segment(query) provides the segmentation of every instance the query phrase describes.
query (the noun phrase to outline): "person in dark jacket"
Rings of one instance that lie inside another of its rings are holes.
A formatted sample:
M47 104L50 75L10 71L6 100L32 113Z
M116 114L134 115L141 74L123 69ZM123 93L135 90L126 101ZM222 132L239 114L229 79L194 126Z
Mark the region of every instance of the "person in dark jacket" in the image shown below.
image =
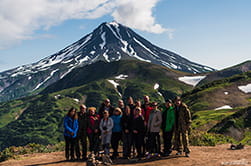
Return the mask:
M135 104L133 99L130 95L127 99L127 106L129 106L131 111L130 115L131 113L131 118L133 118L134 114L134 112L133 112L135 108Z
M111 117L113 121L112 136L111 143L113 151L113 153L112 158L115 159L118 157L118 149L119 141L122 140L122 134L121 121L122 113L121 109L117 107L116 109L115 107L114 113Z
M99 128L100 118L98 114L96 114L96 108L94 107L90 107L89 109L88 107L89 115L87 119L87 131L89 142L90 148L89 148L92 153L93 151L95 155L98 153L99 149Z
M185 153L186 157L190 157L189 140L188 135L192 121L191 119L191 115L190 111L185 103L183 103L180 97L176 97L174 101L175 101L176 122L175 125L175 144L174 149L178 151L176 155L181 155L182 153L182 143L183 145L183 150ZM181 143L181 139L182 137L182 141Z
M131 153L132 137L132 129L131 131L132 125L132 119L130 113L131 111L129 106L126 106L126 108L124 114L122 115L121 122L122 131L123 145L123 158L129 158Z
M69 156L71 160L75 160L75 156L74 152L76 148L76 140L78 128L78 119L77 114L75 108L71 108L68 112L68 113L64 119L64 129L65 147L65 154L66 160L69 160Z
M114 115L113 114L114 108L111 104L110 100L109 99L105 99L103 103L102 103L98 113L100 118L103 118L103 113L104 111L108 111L110 116Z
M82 160L86 160L87 158L87 117L86 106L84 105L80 105L80 112L78 112L78 119L79 127L77 136L76 149L76 153L77 159L80 159L81 154L80 151L80 145L81 143L82 151Z
M136 148L137 152L137 158L139 158L143 157L142 148L143 148L144 134L145 130L144 119L142 115L141 114L141 109L140 107L136 107L134 111L134 116L132 120L132 128L133 138L133 142Z
M125 106L123 100L119 99L121 100L118 100L118 109L119 107L122 111L122 114L126 113L125 112L126 107Z
M163 152L163 156L169 156L171 154L172 150L172 140L174 128L175 120L175 111L171 100L167 100L164 107L162 111L162 126L161 126L163 133L164 148Z

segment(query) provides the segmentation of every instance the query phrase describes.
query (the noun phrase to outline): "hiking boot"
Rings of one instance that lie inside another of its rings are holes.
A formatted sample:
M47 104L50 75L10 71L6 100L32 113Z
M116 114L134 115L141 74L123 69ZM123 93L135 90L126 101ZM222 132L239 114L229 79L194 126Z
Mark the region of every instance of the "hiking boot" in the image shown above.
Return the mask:
M186 157L190 157L190 153L188 152L186 153L185 154Z
M177 152L176 155L182 155L182 152Z

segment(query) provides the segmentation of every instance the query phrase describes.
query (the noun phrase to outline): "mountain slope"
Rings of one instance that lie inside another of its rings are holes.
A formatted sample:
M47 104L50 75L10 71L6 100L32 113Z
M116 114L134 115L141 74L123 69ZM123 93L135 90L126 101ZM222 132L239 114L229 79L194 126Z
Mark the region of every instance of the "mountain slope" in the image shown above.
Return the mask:
M200 86L207 83L222 79L233 76L237 74L245 73L246 72L251 71L251 61L248 61L244 62L240 64L236 65L232 67L227 68L222 70L209 73L207 75L202 81L201 80L197 86Z
M179 87L192 87L179 81L178 78L186 74L184 73L169 69L158 65L150 64L145 62L132 60L123 60L121 61L117 61L109 63L101 61L94 64L87 65L83 67L74 69L74 70L62 79L44 89L41 93L43 94L47 93L51 93L57 91L69 88L86 84L90 82L103 79L108 78L112 76L126 76L126 79L138 79L143 82L156 83L157 80L169 80L171 85L174 83L177 85L175 87L182 85Z
M223 134L230 136L236 139L237 140L242 140L242 143L246 144L247 143L251 143L251 128L250 130L251 124L251 120L250 122L251 116L251 107L249 107L247 108L241 109L239 110L235 113L225 118L220 122L218 123L209 130L211 132Z
M165 66L169 68L181 71L193 73L199 73L203 72L214 71L212 68L194 63L172 52L160 48L154 45L139 35L129 28L115 22L103 23L91 33L81 39L58 52L35 63L22 66L0 73L0 101L5 101L29 95L38 93L44 88L62 78L75 68L81 66L94 63L101 60L108 62L131 59L138 60Z
M219 80L214 81L201 86L199 86L194 89L190 92L185 94L183 94L183 96L187 104L191 106L192 111L207 110L216 109L221 107L226 108L245 107L250 105L251 103L251 91L249 87L251 82L251 71L235 75L231 77L226 78ZM241 87L246 87L244 88Z
M144 62L131 60L132 61L120 61L108 63L106 62L98 62L74 70L58 82L45 89L44 94L28 97L0 104L0 110L6 110L5 113L10 115L14 118L9 118L2 126L0 129L0 133L5 133L0 135L0 149L13 145L17 146L21 145L25 145L31 142L43 144L53 144L64 139L62 134L63 130L63 118L70 107L78 107L80 103L84 103L88 106L92 106L99 107L102 101L106 98L110 98L112 103L116 106L118 99L125 99L129 96L131 96L135 99L142 99L143 95L150 95L152 101L164 102L164 98L172 98L176 95L179 95L192 89L192 87L180 82L177 78L186 74L157 65ZM0 122L5 117L0 115ZM17 113L22 110L21 115ZM16 117L11 115L19 115Z

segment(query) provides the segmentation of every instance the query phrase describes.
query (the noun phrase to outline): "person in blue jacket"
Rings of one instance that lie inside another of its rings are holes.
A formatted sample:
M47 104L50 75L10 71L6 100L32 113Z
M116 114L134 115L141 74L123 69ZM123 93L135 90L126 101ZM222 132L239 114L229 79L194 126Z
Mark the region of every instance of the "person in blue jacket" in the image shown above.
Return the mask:
M75 159L74 153L76 146L76 140L78 128L78 117L75 108L71 108L68 112L65 118L64 119L64 129L65 147L65 154L66 160L69 160L69 156L71 161Z
M113 121L113 125L114 123L112 130L112 134L111 143L113 151L113 153L112 158L115 159L118 157L118 149L119 141L122 140L122 132L121 123L122 111L119 107L115 108L114 113L111 117Z

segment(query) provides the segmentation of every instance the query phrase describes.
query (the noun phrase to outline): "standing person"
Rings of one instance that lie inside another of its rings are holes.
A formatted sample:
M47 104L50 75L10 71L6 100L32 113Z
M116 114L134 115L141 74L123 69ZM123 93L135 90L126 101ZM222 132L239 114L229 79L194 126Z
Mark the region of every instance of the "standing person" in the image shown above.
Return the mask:
M120 108L121 109L123 114L124 114L126 108L124 104L123 100L119 99L121 100L118 100L118 108Z
M110 146L112 133L112 129L114 124L113 125L113 120L109 117L109 113L108 111L104 111L104 113L102 114L104 114L102 119L101 120L100 124L99 128L100 126L101 136L101 142L104 150L104 154L107 155L109 155L110 151L109 152Z
M144 103L141 108L143 109L144 114L143 114L145 119L145 123L147 126L148 122L149 116L152 109L153 109L150 102L150 97L148 96L144 96L143 100L144 98Z
M175 111L171 100L167 100L163 109L162 114L162 127L163 135L164 145L163 156L169 156L171 154L172 150L172 140L174 128L175 120Z
M77 136L76 147L76 155L78 160L79 160L81 155L80 150L80 143L82 147L82 160L84 160L84 162L87 158L87 119L86 106L84 105L80 105L80 112L78 112L78 119L79 127Z
M131 114L130 112L132 119L134 115L133 109L134 111L135 106L133 98L130 96L127 98L127 106L129 106L131 111Z
M131 132L132 124L132 119L130 113L131 111L129 106L126 106L125 112L122 116L121 121L122 132L123 144L123 158L130 158L131 153L132 137L132 130Z
M64 119L64 129L65 147L65 154L66 160L69 160L69 156L71 160L75 160L75 153L74 155L76 140L78 128L78 119L77 114L75 108L71 108L68 112L68 113Z
M122 112L120 108L115 108L114 113L111 117L113 121L114 125L113 124L112 135L112 139L111 141L113 152L112 158L115 159L119 156L118 153L118 148L119 142L122 138L122 133L121 122Z
M104 111L108 111L110 116L113 115L114 108L111 104L110 100L108 99L109 98L105 99L103 103L102 103L98 113L101 119L102 117L103 119L103 113Z
M181 155L182 153L182 145L183 143L183 150L185 153L186 157L190 157L189 141L188 134L191 124L191 116L190 111L186 105L187 104L183 103L180 97L176 97L174 101L175 101L176 122L175 125L175 145L174 149L177 150L177 154L175 155ZM180 137L181 139L182 137L182 142L181 141Z
M142 151L144 138L145 127L144 123L144 119L142 115L141 114L141 109L140 107L136 107L134 111L134 116L132 120L132 128L133 138L133 142L135 145L137 152L137 158L139 158L139 160L142 156L143 157Z
M147 131L149 134L149 142L150 148L149 146L150 153L155 153L154 154L155 156L159 156L160 154L160 130L162 122L162 116L160 110L158 108L158 104L157 102L153 102L152 105L153 109L150 113L147 127ZM148 154L150 155L152 154Z
M142 113L144 117L145 123L144 121L145 127L146 129L147 130L148 121L151 110L153 109L150 102L150 97L146 95L145 95L143 99L144 101L143 105L141 106L142 110ZM150 146L149 141L149 136L147 132L148 131L146 131L145 132L144 137L143 148L143 152L145 155L146 151L150 151L149 146Z
M92 153L93 151L95 155L98 153L99 149L99 124L100 118L98 114L96 114L96 108L94 107L89 107L88 110L89 111L89 115L87 119L87 131L89 142L90 148L89 148Z

